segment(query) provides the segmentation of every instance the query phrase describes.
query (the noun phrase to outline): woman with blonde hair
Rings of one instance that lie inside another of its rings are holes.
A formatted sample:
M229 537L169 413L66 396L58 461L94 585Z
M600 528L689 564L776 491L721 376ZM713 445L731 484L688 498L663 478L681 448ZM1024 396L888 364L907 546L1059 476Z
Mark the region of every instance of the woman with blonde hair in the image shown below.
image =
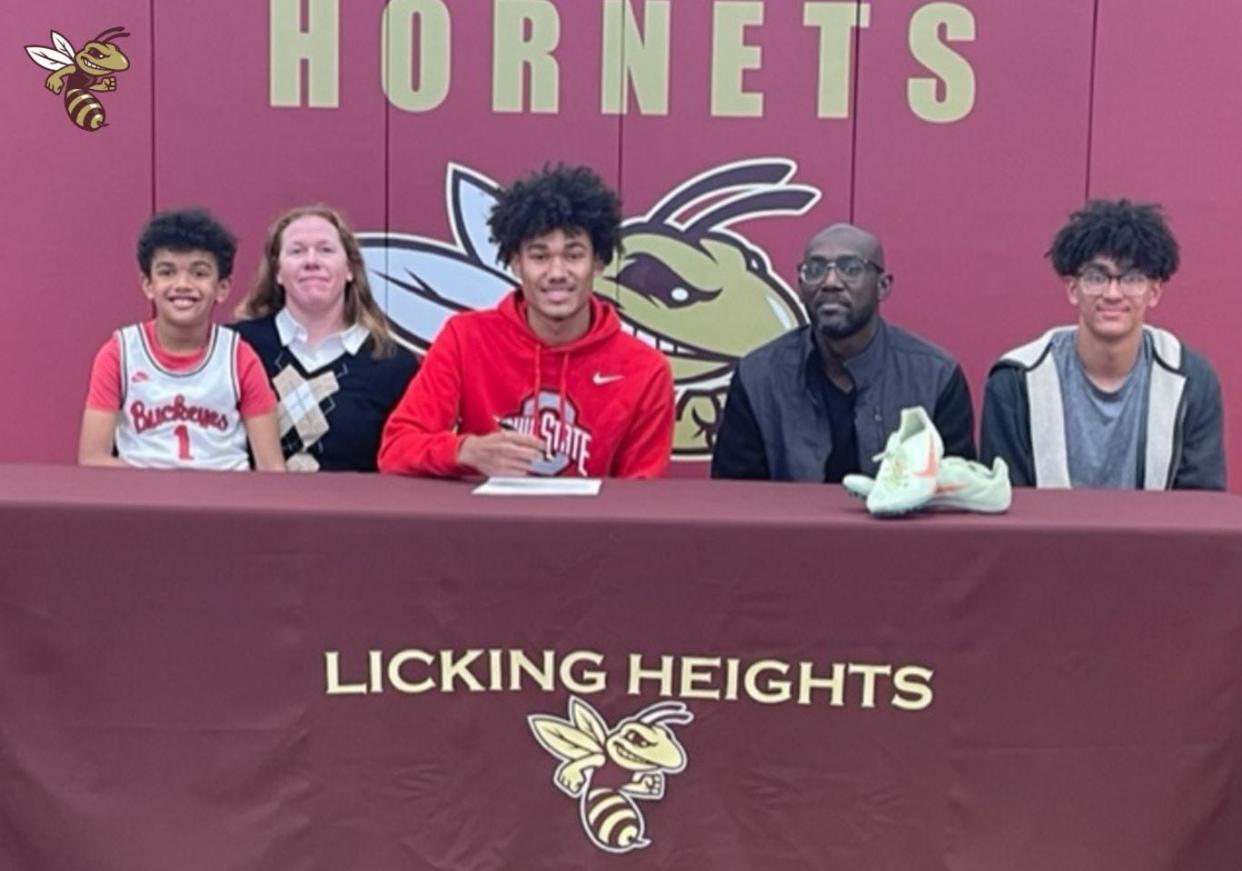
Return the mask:
M256 351L280 400L279 417L282 450L289 470L375 471L381 429L418 367L415 356L392 339L383 314L372 297L360 248L351 230L337 211L322 204L293 208L279 217L269 230L255 287L235 312L242 320L234 327Z

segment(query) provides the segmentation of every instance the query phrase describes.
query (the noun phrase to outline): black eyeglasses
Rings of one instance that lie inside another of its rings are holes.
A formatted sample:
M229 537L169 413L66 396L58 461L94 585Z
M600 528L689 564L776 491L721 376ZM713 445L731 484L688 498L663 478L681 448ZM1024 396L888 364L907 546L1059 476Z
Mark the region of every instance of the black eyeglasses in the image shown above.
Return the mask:
M846 255L830 260L817 257L807 258L797 265L797 274L802 282L809 285L817 284L826 280L831 270L835 269L842 280L848 283L859 281L868 267L874 268L877 273L883 274L883 267L867 259L852 255Z

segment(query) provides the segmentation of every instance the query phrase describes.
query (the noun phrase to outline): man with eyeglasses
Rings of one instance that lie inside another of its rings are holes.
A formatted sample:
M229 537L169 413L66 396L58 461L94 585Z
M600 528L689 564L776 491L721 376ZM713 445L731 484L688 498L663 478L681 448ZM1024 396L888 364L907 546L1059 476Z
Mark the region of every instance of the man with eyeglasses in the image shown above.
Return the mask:
M1179 248L1158 206L1123 201L1092 200L1057 233L1048 255L1078 313L1077 325L1057 328L1003 356L990 373L985 390L982 429L982 455L987 462L998 455L1008 463L1012 484L1029 486L1166 489L1224 489L1226 476L1222 442L1222 409L1219 382L1209 363L1170 333L1144 324L1146 312L1161 302L1165 283L1179 268Z
M839 482L848 474L861 472L874 476L888 436L899 426L903 407L924 406L941 434L946 454L974 458L972 409L967 382L959 365L943 350L882 320L879 305L892 291L894 276L886 270L883 246L875 236L853 225L834 224L812 238L798 267L799 294L811 321L742 358L731 382L713 453L711 476L719 478Z

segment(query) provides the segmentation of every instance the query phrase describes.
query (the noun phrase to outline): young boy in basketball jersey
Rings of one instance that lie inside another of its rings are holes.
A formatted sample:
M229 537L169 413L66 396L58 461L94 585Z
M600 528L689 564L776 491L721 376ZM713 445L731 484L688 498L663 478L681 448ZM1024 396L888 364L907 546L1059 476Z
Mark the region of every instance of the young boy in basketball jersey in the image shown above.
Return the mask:
M154 307L155 319L121 328L100 349L93 362L77 457L82 465L124 465L155 468L249 469L248 444L256 469L283 472L284 465L278 439L274 397L262 366L253 350L232 330L212 323L212 311L228 294L236 246L234 237L209 214L198 209L157 213L145 226L137 244L143 291Z

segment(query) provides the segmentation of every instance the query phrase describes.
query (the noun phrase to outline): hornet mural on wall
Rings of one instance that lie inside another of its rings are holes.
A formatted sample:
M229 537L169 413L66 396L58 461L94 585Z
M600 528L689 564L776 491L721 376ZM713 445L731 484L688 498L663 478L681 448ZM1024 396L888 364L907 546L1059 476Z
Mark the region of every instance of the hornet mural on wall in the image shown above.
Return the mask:
M115 44L114 40L130 35L121 26L106 29L84 45L81 50L75 50L69 40L54 30L50 33L52 46L25 46L26 52L35 63L51 72L45 80L45 87L54 94L63 94L64 107L69 120L80 129L90 132L105 127L105 109L95 92L107 92L117 90L116 73L127 70L130 64L129 59Z
M794 292L773 270L768 254L734 229L732 225L768 216L804 214L821 197L817 188L789 182L798 166L785 157L743 160L714 167L672 188L647 213L623 221L621 255L595 283L598 297L615 305L625 330L663 352L670 362L677 390L677 422L673 455L678 458L709 457L728 384L739 358L806 320ZM475 170L451 163L446 174L446 200L453 236L452 243L402 233L360 233L359 238L376 295L398 337L416 351L425 351L447 318L457 311L492 307L518 282L497 259L486 222L500 185Z

